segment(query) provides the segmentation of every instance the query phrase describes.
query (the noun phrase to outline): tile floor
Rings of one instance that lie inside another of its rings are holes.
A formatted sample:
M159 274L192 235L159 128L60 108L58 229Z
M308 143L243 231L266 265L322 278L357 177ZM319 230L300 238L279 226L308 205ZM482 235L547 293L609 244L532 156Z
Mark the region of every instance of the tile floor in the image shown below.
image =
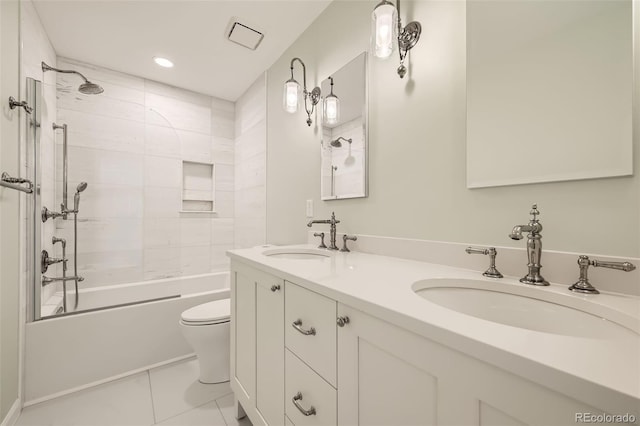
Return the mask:
M152 425L173 426L252 426L247 418L237 421L233 415L233 398L229 383L205 385L198 381L198 365L195 357L187 360L163 366L25 408L18 419L16 426L126 426L148 426Z

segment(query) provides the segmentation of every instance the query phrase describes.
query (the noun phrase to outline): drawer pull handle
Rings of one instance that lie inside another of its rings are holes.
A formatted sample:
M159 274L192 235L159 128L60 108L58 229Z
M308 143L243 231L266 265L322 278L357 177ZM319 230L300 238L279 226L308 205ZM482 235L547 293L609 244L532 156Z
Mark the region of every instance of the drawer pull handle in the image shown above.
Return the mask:
M337 319L337 324L339 327L343 327L347 324L350 322L348 321L350 321L348 316L339 316Z
M281 289L280 285L272 285L271 288L270 288L272 292L275 292Z
M303 320L299 319L292 323L292 326L303 335L316 335L316 331L314 327L309 328L311 329L306 330L302 328L302 321Z
M299 391L292 399L293 403L300 412L305 416L307 416L316 415L316 411L314 407L312 405L309 410L307 410L303 407L302 406L299 401L303 399L302 395Z

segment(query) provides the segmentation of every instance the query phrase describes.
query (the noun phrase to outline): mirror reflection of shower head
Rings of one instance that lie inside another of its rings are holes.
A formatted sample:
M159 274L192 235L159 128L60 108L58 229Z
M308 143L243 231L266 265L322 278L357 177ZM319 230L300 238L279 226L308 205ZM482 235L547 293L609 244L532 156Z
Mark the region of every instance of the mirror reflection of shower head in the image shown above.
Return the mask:
M352 138L346 139L342 137L338 137L338 138L330 142L330 146L338 148L342 147L342 143L341 140L349 143L350 145L352 142Z
M85 83L81 84L78 89L80 93L87 94L99 94L104 92L104 89L100 86L96 84L89 81L84 75L77 71L71 70L64 70L55 68L48 65L44 62L41 63L43 72L52 71L63 73L77 74L84 79Z
M87 189L88 184L85 182L81 182L77 187L76 194L75 192L74 199L74 212L77 213L79 208L80 197L80 193Z

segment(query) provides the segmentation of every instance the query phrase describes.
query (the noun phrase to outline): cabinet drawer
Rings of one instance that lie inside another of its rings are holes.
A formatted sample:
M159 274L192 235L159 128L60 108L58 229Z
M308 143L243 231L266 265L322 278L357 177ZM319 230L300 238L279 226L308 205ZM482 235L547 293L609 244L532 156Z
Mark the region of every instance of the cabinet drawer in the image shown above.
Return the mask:
M287 347L315 371L335 387L337 382L336 377L336 302L330 299L296 285L290 282L285 282L285 342Z
M285 415L295 426L325 426L337 424L337 392L334 388L311 369L289 350L285 350L285 368L286 372L285 389ZM307 411L306 415L303 411Z

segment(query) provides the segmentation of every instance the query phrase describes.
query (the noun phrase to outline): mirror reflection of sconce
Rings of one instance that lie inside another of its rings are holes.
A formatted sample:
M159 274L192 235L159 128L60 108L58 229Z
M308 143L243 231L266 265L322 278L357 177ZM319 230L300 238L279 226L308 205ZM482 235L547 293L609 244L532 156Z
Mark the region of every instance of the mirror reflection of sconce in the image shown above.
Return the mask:
M333 93L334 81L333 77L328 77L330 81L330 94L324 98L323 107L323 114L324 124L329 125L333 125L338 123L340 119L340 101L338 97Z
M374 9L372 16L371 49L372 54L377 57L383 59L389 58L395 49L395 45L397 40L400 60L400 65L397 70L398 75L403 78L407 71L404 61L408 53L417 43L420 37L421 31L421 24L416 21L409 22L405 27L402 27L401 20L399 16L400 8L400 0L396 0L397 7L387 0L382 0Z
M310 117L319 101L321 96L321 91L319 87L314 87L310 93L307 89L306 82L306 67L302 60L296 57L291 60L290 68L291 72L291 78L285 82L283 96L283 106L286 112L292 113L292 114L297 112L300 102L300 85L294 78L294 62L297 61L302 65L303 71L303 88L302 92L304 101L305 110L308 117L306 121L309 127L313 123ZM309 108L308 101L311 105Z

